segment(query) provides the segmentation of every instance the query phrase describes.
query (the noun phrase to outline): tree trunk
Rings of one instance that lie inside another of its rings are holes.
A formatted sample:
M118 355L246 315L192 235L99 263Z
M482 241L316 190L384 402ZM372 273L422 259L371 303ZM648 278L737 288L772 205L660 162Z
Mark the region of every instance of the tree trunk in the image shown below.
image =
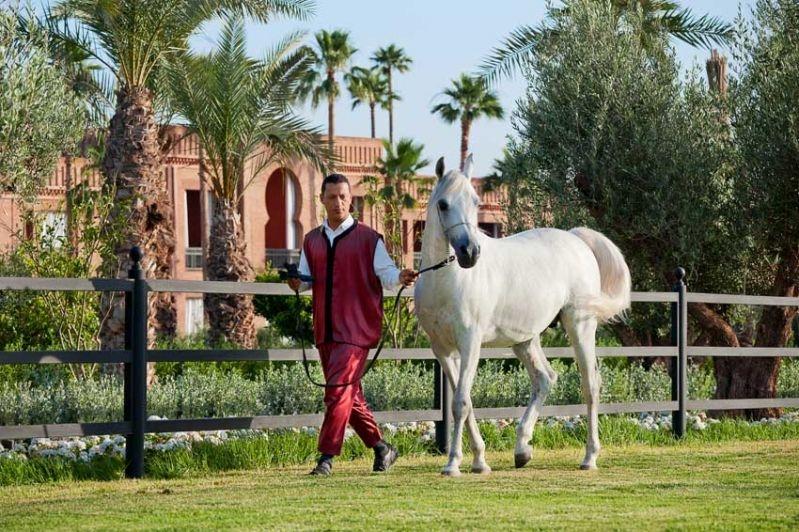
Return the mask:
M389 122L389 142L392 147L393 145L393 98L392 77L392 73L391 68L387 68L388 94L388 100Z
M118 92L116 111L110 122L109 134L102 164L106 186L115 187L115 202L113 215L115 219L124 218L120 235L105 235L114 238L114 256L104 257L103 268L106 275L126 279L131 265L129 253L132 246L139 246L144 254L141 265L146 278L167 279L172 276L172 259L175 249L174 224L172 207L162 166L162 158L152 104L152 95L147 88L136 87L131 89L122 89ZM124 300L119 294L105 293L101 301L101 315L104 319L101 324L100 339L102 349L121 349L124 345ZM175 296L170 293L153 293L149 299L148 344L153 347L157 335L174 335L176 330ZM154 374L151 367L148 373L148 380L152 381ZM120 371L122 365L115 365L114 373Z
M329 160L328 162L330 171L334 171L335 165L334 142L334 109L335 99L331 94L328 98L328 138ZM335 80L333 71L328 71L327 75L330 86L333 86Z
M781 359L777 357L747 357L745 358L717 358L715 365L717 385L716 397L726 399L775 398L777 394L777 381ZM791 335L791 325L797 314L797 307L785 307L769 306L764 308L762 315L756 329L755 342L756 347L784 347ZM799 249L785 249L781 254L782 258L777 268L772 295L788 297L799 297ZM750 419L779 416L780 412L778 408L757 409L729 411L728 414L737 416L744 415Z
M211 222L209 254L206 266L206 279L214 281L253 281L253 271L247 256L241 220L234 201L216 197ZM243 294L204 294L204 306L209 325L209 346L216 346L223 342L229 342L240 348L250 349L255 347L256 333L254 323L254 308L251 295Z
M460 155L460 168L462 172L464 168L465 161L468 155L468 143L470 131L471 121L465 117L461 117L461 132Z
M65 169L65 179L64 183L65 191L65 204L66 230L67 240L69 244L70 252L73 258L77 257L78 251L78 236L77 229L74 218L73 199L72 189L74 184L73 177L73 156L69 153L64 153Z
M375 108L376 102L370 102L370 111L371 133L371 137L372 139L376 138L375 117Z

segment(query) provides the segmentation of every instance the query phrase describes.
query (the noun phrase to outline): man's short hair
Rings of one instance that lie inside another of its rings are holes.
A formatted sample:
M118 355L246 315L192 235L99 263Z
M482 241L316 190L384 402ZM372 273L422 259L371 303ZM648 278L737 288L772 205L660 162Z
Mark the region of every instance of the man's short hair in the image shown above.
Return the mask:
M350 187L349 181L347 177L341 174L337 173L332 173L324 178L321 187L321 194L323 195L325 191L325 186L328 184L332 184L345 183Z

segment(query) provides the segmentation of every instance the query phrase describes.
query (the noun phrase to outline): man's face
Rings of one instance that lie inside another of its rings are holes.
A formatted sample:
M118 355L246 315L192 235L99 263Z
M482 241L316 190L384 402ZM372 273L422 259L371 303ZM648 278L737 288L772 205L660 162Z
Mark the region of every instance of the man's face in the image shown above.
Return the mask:
M346 219L349 214L351 199L351 195L348 183L325 184L324 192L321 195L321 199L326 211L327 219L333 223L339 223Z

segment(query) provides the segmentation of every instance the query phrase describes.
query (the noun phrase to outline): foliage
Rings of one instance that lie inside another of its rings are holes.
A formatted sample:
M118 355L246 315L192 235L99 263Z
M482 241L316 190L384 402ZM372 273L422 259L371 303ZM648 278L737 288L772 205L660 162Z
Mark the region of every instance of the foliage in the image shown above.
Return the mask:
M402 234L402 215L405 210L415 208L418 204L418 198L428 191L419 185L424 183L423 179L417 177L418 171L430 162L422 156L424 146L408 138L402 138L394 147L389 141L383 140L384 155L378 160L377 164L382 180L377 176L366 176L361 180L367 191L364 197L367 204L375 206L377 215L383 228L387 250L396 263L401 264L403 235Z
M352 97L352 110L364 103L370 106L379 105L385 108L388 100L387 87L387 80L382 72L375 68L368 68L356 66L351 69L345 76L345 80L348 84L348 88Z
M72 222L78 229L73 242L66 234L59 234L55 226L46 224L44 214L30 214L30 221L36 229L32 238L26 238L21 231L14 236L19 244L0 257L0 276L87 278L97 277L96 257L108 253L114 242L107 237L120 233L122 220L114 219L111 215L114 193L109 190L91 190L85 182L70 190ZM99 292L78 291L6 291L0 297L0 350L89 350L97 348L99 328L102 317L98 313ZM71 365L65 366L76 377L87 377L97 370L96 364ZM13 370L32 375L61 374L61 369L49 370L33 367Z
M493 118L503 118L503 111L496 93L488 88L482 79L470 76L466 74L461 74L460 78L452 80L452 86L445 89L442 94L449 100L435 105L431 110L432 114L437 114L446 122L451 124L459 120L464 120L470 122L483 116Z
M159 373L159 379L148 391L148 413L173 419L180 418L317 413L323 411L323 390L308 382L301 363L261 363L255 375L226 366L196 363L183 365L178 372L172 365ZM120 419L122 406L122 380L102 376L96 379L0 382L0 425L108 421ZM364 393L373 410L429 409L433 403L433 373L431 364L411 361L379 361L364 379ZM640 364L620 365L601 358L600 370L603 381L601 402L669 401L671 386L667 371L658 365L647 371ZM506 368L500 361L490 360L480 363L472 393L475 408L526 406L530 393L530 380L525 370L515 365ZM574 363L556 360L551 363L560 376L545 404L577 404L582 402L579 371ZM706 399L713 397L715 387L712 372L705 366L692 364L689 368L689 398ZM796 397L799 386L799 361L783 360L778 395L785 397ZM310 363L313 379L321 380L322 376L318 363Z
M37 24L31 13L3 6L0 10L0 191L11 191L27 200L32 200L38 190L54 172L55 163L62 152L72 150L81 139L87 116L80 101L70 88L59 64L53 62L51 35Z
M403 73L408 71L413 60L405 53L404 49L392 44L387 46L379 48L373 55L371 59L376 67L382 70L387 79L387 106L389 113L389 144L393 145L393 133L394 129L393 122L393 101L401 99L394 90L393 81L393 72Z
M345 74L345 81L347 82L349 91L352 98L352 109L354 109L363 103L369 106L370 110L371 137L376 138L375 125L375 108L378 104L383 108L387 108L389 95L388 90L388 81L384 74L377 68L367 68L356 66L351 69L349 73Z
M741 269L748 259L747 241L739 233L734 205L729 130L716 96L709 93L693 74L682 84L677 62L665 39L645 49L639 36L645 21L633 14L622 18L607 4L583 0L570 3L570 16L556 19L558 38L532 59L527 98L513 116L517 135L502 166L507 182L530 193L525 205L536 214L534 222L568 228L577 225L594 225L620 246L632 271L634 290L662 290L673 283L672 270L679 264L687 269L692 290L711 292L743 292L749 280ZM651 331L665 332L667 314L652 306L634 308L631 328L646 336Z
M313 67L306 72L299 94L305 98L310 98L311 105L315 108L325 99L337 99L340 94L340 85L334 75L345 68L353 55L357 50L353 47L349 39L349 32L341 30L322 30L315 34L316 47L312 52L312 59Z
M671 36L692 46L700 46L709 47L713 44L728 44L733 36L733 26L718 19L707 15L696 16L687 8L682 8L678 1L662 0L590 0L595 3L612 10L614 16L619 19L631 14L641 16L643 31L638 34L642 45L647 48L651 45L658 47L657 41L664 36ZM562 7L549 7L548 18L537 26L525 25L516 28L503 41L501 45L493 49L481 66L481 74L487 81L492 82L524 70L536 54L551 41L560 38L559 22L561 18L568 18L575 9L579 10L582 0L566 0Z
M217 50L206 56L186 52L177 56L168 69L172 90L173 105L179 114L188 120L191 128L198 136L205 153L209 187L216 197L238 202L238 192L247 186L262 169L275 161L284 162L295 157L304 158L319 168L324 168L322 149L318 141L318 133L292 111L291 105L302 78L306 75L311 64L310 49L298 46L303 34L292 34L265 55L262 61L247 57L244 22L241 17L227 16ZM250 178L243 174L245 168Z
M187 40L202 23L219 15L236 13L249 16L261 22L266 22L277 16L305 19L313 13L313 2L309 0L217 0L201 2L178 0L168 2L129 0L62 0L53 9L49 16L52 30L64 41L83 51L109 70L116 78L120 88L143 87L154 88L159 79L159 70L176 55L187 49Z
M736 208L743 213L747 239L752 239L755 247L753 270L763 274L755 286L759 292L768 290L780 262L795 265L782 270L788 284L799 285L799 220L796 215L799 210L799 169L799 113L796 103L799 98L799 7L795 2L783 0L757 0L751 23L740 21L740 31L735 41L734 56L737 74L731 82L732 114L740 168L735 190Z
M484 79L461 74L460 78L452 81L452 86L443 91L442 96L447 97L446 101L436 104L431 110L432 114L437 114L446 122L451 124L460 120L461 133L460 150L460 166L462 170L468 153L468 146L470 131L473 121L483 117L501 119L504 113L497 94L488 88Z
M394 44L379 48L371 58L376 67L380 68L388 76L395 71L401 73L407 72L413 62L411 58L405 53L404 49L399 47Z
M300 331L304 331L302 335L297 330L297 305L295 296L271 296L255 295L253 301L256 313L268 320L269 326L277 330L281 336L294 338L298 340L302 336L306 346L311 346L313 342L312 309L311 299L307 297L300 297ZM281 281L276 270L266 270L256 275L255 282L277 283Z

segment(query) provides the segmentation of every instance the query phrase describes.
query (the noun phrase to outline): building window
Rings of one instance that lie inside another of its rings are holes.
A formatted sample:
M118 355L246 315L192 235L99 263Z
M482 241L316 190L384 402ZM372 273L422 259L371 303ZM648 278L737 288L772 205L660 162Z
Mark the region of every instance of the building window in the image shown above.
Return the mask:
M202 227L201 204L200 190L186 190L185 205L186 240L185 261L187 269L198 269L202 268Z
M365 221L365 213L364 209L365 205L364 198L363 196L352 196L352 214L354 218L360 221Z
M49 211L46 212L41 227L41 236L43 240L50 240L54 247L58 247L62 244L66 237L66 212L59 212Z
M425 226L425 221L419 220L414 221L413 232L414 252L421 252L422 248L422 237L424 232Z
M408 249L409 233L408 225L409 225L407 220L402 220L401 225L401 241L403 254L408 253Z
M186 334L194 334L198 332L202 329L204 322L204 313L203 298L186 298Z

